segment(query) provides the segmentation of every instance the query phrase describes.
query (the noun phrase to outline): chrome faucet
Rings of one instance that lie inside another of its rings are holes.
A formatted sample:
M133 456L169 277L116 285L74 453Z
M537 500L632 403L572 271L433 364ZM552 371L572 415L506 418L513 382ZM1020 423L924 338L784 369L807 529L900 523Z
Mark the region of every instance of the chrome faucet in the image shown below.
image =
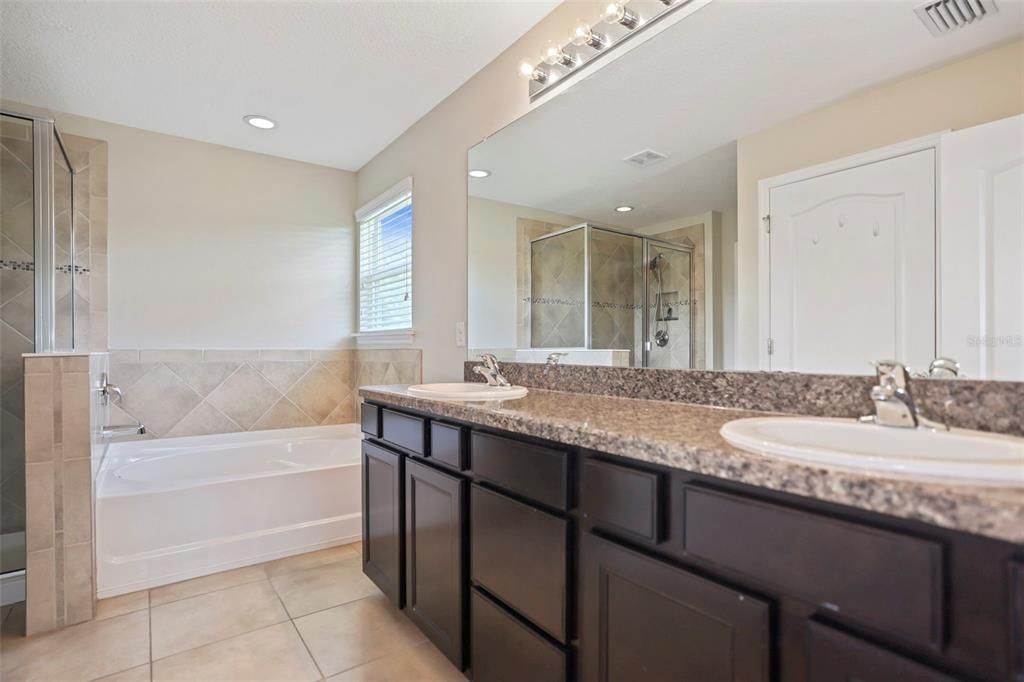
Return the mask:
M911 380L908 368L897 361L879 361L876 365L878 383L871 388L870 395L875 407L875 413L861 417L860 422L871 423L889 427L908 428L926 427L935 430L949 430L948 424L940 424L924 417L919 412L913 398L910 386Z
M472 368L474 372L484 377L488 385L506 387L511 385L500 372L500 367L497 359L495 355L490 353L486 353L479 356L484 364Z
M143 424L136 424L132 425L106 425L101 428L101 436L108 438L132 435L144 435L147 433L146 428Z
M550 366L557 366L562 358L569 354L566 352L553 352L548 354L545 365Z
M123 391L117 386L110 383L108 375L105 373L101 376L99 388L102 404L106 405L110 403L119 404L123 401Z

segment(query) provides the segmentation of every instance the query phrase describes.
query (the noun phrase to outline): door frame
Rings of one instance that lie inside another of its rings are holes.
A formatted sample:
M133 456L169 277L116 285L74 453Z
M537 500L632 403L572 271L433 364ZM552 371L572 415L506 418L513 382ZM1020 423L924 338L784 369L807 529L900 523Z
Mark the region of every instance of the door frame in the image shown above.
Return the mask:
M758 180L758 370L771 371L771 355L769 351L769 340L771 336L771 324L770 303L771 298L770 255L770 190L795 183L927 150L934 150L934 181L935 251L934 255L935 317L935 329L940 329L940 282L939 263L941 224L940 208L941 138L951 130L947 129L942 131L791 171Z

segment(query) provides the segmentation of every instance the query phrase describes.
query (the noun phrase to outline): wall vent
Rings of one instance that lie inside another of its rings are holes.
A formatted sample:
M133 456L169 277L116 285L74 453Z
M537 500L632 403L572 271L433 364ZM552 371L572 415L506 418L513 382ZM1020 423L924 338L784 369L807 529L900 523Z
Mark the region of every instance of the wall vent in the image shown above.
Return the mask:
M940 36L979 21L989 14L995 13L997 8L994 0L933 0L917 7L915 12L931 33L935 36Z
M669 157L664 154L650 149L646 149L622 159L626 162L637 167L646 167L664 160Z

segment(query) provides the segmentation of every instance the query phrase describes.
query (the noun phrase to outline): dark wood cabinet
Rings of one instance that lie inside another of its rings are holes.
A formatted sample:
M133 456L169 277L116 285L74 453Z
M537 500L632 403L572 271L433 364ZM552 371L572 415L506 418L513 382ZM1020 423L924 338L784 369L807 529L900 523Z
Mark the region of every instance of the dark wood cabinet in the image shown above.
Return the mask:
M405 466L406 555L406 609L408 615L440 650L461 670L464 663L464 614L467 589L465 565L465 497L466 481L409 459Z
M507 434L401 407L367 404L362 411L364 571L446 656L478 682L948 682L1024 682L1024 546L650 463Z
M807 679L816 682L956 682L955 678L947 676L918 663L814 621L807 621Z
M403 526L403 456L365 440L362 445L362 511L363 533L363 571L397 607L403 606L403 561L404 557Z
M582 563L581 679L586 682L657 682L680 680L707 682L767 682L770 674L770 607L768 603L590 534L583 538Z

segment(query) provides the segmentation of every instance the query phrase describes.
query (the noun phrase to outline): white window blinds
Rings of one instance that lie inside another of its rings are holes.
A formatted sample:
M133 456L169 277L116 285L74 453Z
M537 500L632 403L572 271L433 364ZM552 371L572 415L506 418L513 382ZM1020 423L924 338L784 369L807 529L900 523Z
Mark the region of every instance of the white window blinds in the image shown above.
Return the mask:
M401 183L359 210L356 214L359 227L359 333L378 332L412 329L412 202L411 179Z

